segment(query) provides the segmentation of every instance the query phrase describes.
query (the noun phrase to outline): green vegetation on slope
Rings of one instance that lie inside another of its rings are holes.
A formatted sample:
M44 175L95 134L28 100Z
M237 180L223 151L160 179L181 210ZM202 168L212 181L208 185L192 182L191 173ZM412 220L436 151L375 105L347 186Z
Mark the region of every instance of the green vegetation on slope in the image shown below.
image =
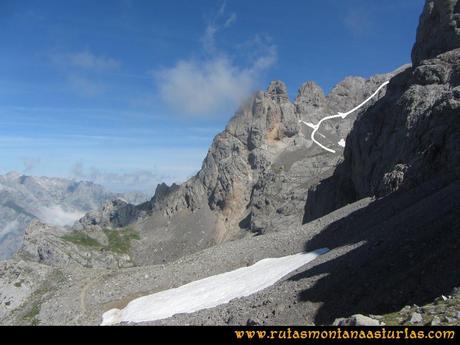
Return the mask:
M77 231L74 231L61 237L63 239L67 241L78 245L92 247L102 247L100 243L94 239L89 236L85 233Z
M452 295L440 297L436 298L434 302L421 306L414 305L405 307L399 311L383 315L381 319L387 325L393 326L394 325L400 326L401 325L412 325L414 324L410 321L415 312L420 315L421 321L415 324L421 325L438 325L445 326L460 325L460 289L455 289L452 293Z
M51 273L48 277L48 279L41 284L40 287L35 290L24 305L25 307L25 313L21 317L16 323L22 325L39 325L40 323L39 316L41 308L42 303L46 298L50 298L50 294L59 286L67 280L64 274L61 270L57 269Z
M104 245L99 242L85 233L80 231L74 231L61 237L62 239L80 246L92 247L96 249L102 249L117 253L123 254L128 253L131 247L131 240L139 240L140 238L139 234L133 228L128 227L117 230L105 229L103 231L107 238L109 244Z
M32 325L38 325L39 323L38 316L40 312L41 306L38 302L37 302L33 304L28 312L23 316L23 320Z
M133 229L128 227L121 230L115 230L105 229L104 232L108 239L108 244L107 249L113 252L122 253L128 253L131 247L131 240L139 240L140 238L139 234Z

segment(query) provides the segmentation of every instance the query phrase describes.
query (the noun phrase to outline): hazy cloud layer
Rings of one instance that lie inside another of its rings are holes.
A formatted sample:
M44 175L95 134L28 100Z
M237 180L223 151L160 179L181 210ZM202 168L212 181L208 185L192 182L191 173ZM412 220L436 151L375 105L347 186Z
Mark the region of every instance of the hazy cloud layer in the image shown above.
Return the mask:
M23 163L24 167L23 172L27 174L31 173L36 167L40 165L41 161L41 159L39 158L25 157L27 158L23 158Z
M226 14L224 1L216 15L207 26L201 39L202 47L205 57L200 59L194 58L183 59L177 62L173 67L161 69L154 72L155 81L161 97L169 106L182 114L192 116L206 116L222 111L234 110L237 105L250 95L264 71L271 67L277 60L277 47L271 43L269 38L257 35L252 39L239 47L239 51L252 52L246 56L246 65L237 64L233 58L225 52L219 50L216 43L217 34L221 31L230 28L237 19L236 13Z
M139 191L146 193L148 195L153 194L155 188L157 184L169 179L169 177L158 173L146 170L139 170L128 172L123 172L119 173L106 171L93 167L85 168L81 162L77 162L72 168L71 173L71 177L77 180L84 180L93 182L104 186L116 192Z
M77 220L84 216L85 212L71 211L65 211L62 207L58 205L47 207L43 207L39 209L39 215L38 215L41 220L47 224L55 225L60 226L72 225Z
M19 223L16 219L8 223L2 228L0 228L0 240L1 240L6 236L11 233L15 233L19 231L20 224Z
M50 54L51 61L62 70L69 86L80 95L90 97L98 96L106 91L108 87L105 83L101 81L101 74L113 73L119 70L121 63L119 60L109 57L95 54L90 51L86 50L68 53L54 52Z
M91 97L96 96L102 94L106 90L106 86L102 83L98 81L93 78L86 77L78 74L70 74L67 79L70 86L77 92L82 95Z

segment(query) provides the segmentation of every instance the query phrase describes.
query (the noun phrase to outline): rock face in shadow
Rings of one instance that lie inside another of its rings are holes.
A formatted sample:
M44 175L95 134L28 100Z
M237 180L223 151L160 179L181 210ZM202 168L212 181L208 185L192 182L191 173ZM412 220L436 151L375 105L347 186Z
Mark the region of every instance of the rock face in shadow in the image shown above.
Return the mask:
M402 188L408 190L440 174L451 171L460 166L460 120L460 49L455 49L421 61L415 59L412 67L392 78L385 95L358 118L347 139L343 163L338 166L332 177L323 181L309 191L305 211L304 222L310 221L346 204L367 196L382 197ZM414 46L415 51L422 49L421 42L430 41L431 34L424 34L428 14L421 15L421 23L418 33L419 42ZM436 1L437 11L446 11L451 8L458 8L458 3L454 4L448 1ZM432 28L433 33L441 30L446 22L442 22ZM428 1L425 11L430 10L432 1Z
M458 196L460 192L460 170L426 182L408 191L399 190L386 197L377 200L368 206L327 227L305 245L307 251L322 245L333 249L358 244L356 249L296 275L293 280L306 283L311 277L322 276L313 286L297 293L300 301L323 302L314 315L314 319L316 324L331 324L336 317L344 317L358 313L371 314L388 314L399 310L406 305L423 305L443 294L448 294L452 289L460 284L459 254L460 246L460 202Z
M430 59L444 52L458 48L460 48L460 6L457 0L430 0L426 2L420 21L417 33L416 42L412 51L412 61L416 66L424 59Z
M386 197L373 201L363 199L316 220L304 225L301 231L304 239L309 239L303 249L308 252L325 246L331 250L272 286L253 295L233 300L227 304L189 314L180 314L164 320L147 323L157 325L244 325L249 320L254 320L263 325L331 325L335 319L358 314L373 315L397 312L407 305L424 305L443 295L447 295L460 284L459 250L460 246L459 226L460 222L460 170L423 183L409 191L399 190ZM281 237L287 233L279 232L253 238L250 241L272 238L272 243L283 243L282 249L289 248ZM235 246L234 252L243 241L229 242ZM295 234L288 232L294 241L298 240Z
M458 263L460 259L460 205L458 200L460 180L460 49L448 50L458 46L458 31L454 19L458 18L459 1L428 1L421 18L413 53L413 67L392 78L385 95L356 120L348 138L343 160L332 176L309 190L303 222L309 222L354 201L367 197L377 198L375 202L328 227L306 244L306 250L326 246L332 249L352 244L362 244L348 253L296 276L294 279L303 280L317 275L328 274L312 287L299 293L300 300L324 302L314 317L317 323L330 323L336 318L358 313L377 314L391 313L411 304L423 305L460 284Z

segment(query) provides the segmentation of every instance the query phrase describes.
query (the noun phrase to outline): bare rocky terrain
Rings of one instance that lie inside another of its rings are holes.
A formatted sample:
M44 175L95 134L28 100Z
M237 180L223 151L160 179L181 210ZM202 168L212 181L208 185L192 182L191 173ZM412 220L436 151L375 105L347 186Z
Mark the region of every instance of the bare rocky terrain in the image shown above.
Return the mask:
M302 267L267 289L216 307L145 324L165 325L283 324L331 324L339 318L352 323L347 317L362 313L387 324L460 324L458 299L460 248L460 127L460 2L456 0L427 0L422 14L412 55L412 63L393 72L369 78L348 77L327 95L313 82L304 83L294 103L289 100L284 82L274 80L265 92L259 92L240 108L222 133L217 134L198 174L181 185L159 185L152 199L137 206L121 201L113 201L81 218L69 232L35 221L28 229L21 249L14 259L0 263L0 324L101 324L103 312L113 308L122 308L134 298L182 285L192 281L252 264L261 259L326 248L330 251ZM325 144L338 151L334 154L324 151L310 140L310 130L298 121L316 122L324 116L351 109L371 94L386 80L391 81L373 101L345 120L327 122L319 129ZM346 138L345 149L337 144Z

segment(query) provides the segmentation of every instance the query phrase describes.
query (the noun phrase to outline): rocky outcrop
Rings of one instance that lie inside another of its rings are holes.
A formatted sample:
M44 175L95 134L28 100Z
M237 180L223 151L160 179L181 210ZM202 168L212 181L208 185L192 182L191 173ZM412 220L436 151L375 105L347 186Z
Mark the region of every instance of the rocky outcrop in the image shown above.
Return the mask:
M336 326L381 326L386 324L370 317L359 314L355 314L348 318L339 318L335 320L334 319L333 325Z
M416 38L416 42L412 50L412 61L417 66L422 60L431 59L444 52L458 48L460 48L460 6L457 0L430 0L426 2L423 12L421 16Z
M429 303L420 306L416 304L406 306L397 312L385 315L373 316L385 321L386 324L400 326L404 325L409 326L415 325L436 326L445 326L460 325L460 288L456 287L448 294L439 296Z
M398 311L382 315L372 315L366 316L358 314L347 318L339 318L334 321L333 325L344 326L372 326L377 325L400 326L412 326L417 325L422 326L458 326L460 322L460 288L456 287L448 294L439 296L429 303L421 305L414 304L405 306Z
M49 280L49 285L55 283L59 283L59 276L53 272L56 271L51 267L33 262L23 261L0 261L0 323L3 324L3 318L10 316L13 311L19 307L26 305L25 309L29 309L27 314L23 318L24 324L34 324L36 311L32 314L29 310L33 309L34 304L27 305L25 302L33 297L40 288Z
M106 203L99 209L86 214L75 223L73 228L77 230L84 229L93 229L101 230L105 228L117 228L126 226L129 224L141 214L141 210L133 205L121 199L115 199Z
M130 244L133 239L138 237L130 229L128 234L124 233L128 230L111 230L107 229L103 230L97 229L74 231L65 230L61 228L45 224L38 221L33 221L26 230L23 243L21 247L15 255L14 258L18 260L25 260L62 268L67 267L106 268L110 269L130 267L135 265L130 255Z

